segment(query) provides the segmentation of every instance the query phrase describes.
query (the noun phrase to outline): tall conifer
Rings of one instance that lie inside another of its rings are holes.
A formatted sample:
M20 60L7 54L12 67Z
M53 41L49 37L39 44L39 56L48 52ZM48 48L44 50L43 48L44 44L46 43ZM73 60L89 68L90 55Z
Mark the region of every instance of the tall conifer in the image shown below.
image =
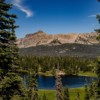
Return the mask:
M96 89L95 90L96 94L96 98L99 98L100 100L100 80L98 80L96 83ZM98 57L97 60L97 66L96 73L98 77L99 78L100 78L100 57ZM100 29L96 29L96 31L98 34L97 39L99 42L100 45ZM97 17L99 24L100 22L100 15L98 13ZM100 2L100 0L97 1Z
M15 24L15 18L17 18L17 16L13 14L9 14L9 10L12 9L12 5L10 4L8 4L4 1L6 0L0 0L0 96L1 96L3 100L11 100L11 98L15 95L20 95L20 96L24 95L23 90L24 88L22 86L22 80L18 73L19 73L18 56L18 49L15 42L16 42L15 29L18 27Z
M69 96L69 92L68 88L65 88L64 91L64 100L70 100Z

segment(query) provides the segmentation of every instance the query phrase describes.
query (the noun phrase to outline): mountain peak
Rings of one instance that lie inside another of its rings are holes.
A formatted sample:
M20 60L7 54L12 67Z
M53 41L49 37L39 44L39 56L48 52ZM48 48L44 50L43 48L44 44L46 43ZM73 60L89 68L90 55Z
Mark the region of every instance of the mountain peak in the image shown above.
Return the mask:
M41 30L40 30L36 32L35 31L34 35L45 35L46 33Z
M40 45L49 45L47 46L52 45L50 46L55 45L61 45L67 43L72 43L87 44L94 44L99 42L96 40L97 34L92 32L93 33L87 33L89 34L85 33L87 34L54 34L56 35L52 34L47 34L44 32L40 30L41 31L38 31L32 34L28 34L24 37L26 38L20 39L18 39L17 42L19 48L24 48Z
M36 35L45 35L46 33L40 30L34 33L27 34L25 37L30 37Z

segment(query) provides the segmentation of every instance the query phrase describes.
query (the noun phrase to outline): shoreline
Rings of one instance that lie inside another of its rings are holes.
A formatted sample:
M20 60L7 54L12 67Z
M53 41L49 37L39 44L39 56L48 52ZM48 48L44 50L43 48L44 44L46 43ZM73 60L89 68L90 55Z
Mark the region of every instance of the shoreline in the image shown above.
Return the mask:
M66 74L65 72L61 71L58 73L58 75L63 76L83 76L92 77L96 77L98 76L94 73L90 72L81 72L78 74L77 75L75 74L71 75L73 74ZM50 77L48 76L56 76L54 75L49 71L48 71L44 73L43 72L39 72L38 75L46 76Z

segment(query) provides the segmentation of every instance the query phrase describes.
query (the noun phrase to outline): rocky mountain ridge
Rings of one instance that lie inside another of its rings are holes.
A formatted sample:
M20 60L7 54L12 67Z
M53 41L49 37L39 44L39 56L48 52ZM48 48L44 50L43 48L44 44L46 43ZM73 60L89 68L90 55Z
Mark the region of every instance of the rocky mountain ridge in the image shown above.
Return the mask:
M36 32L32 34L28 34L23 38L17 40L18 47L21 48L25 48L41 45L43 45L47 46L45 45L49 46L60 45L67 43L71 43L86 44L97 44L98 42L96 39L97 35L98 34L94 32L90 33L84 33L78 34L74 33L66 34L48 34L42 31L37 31L39 32Z

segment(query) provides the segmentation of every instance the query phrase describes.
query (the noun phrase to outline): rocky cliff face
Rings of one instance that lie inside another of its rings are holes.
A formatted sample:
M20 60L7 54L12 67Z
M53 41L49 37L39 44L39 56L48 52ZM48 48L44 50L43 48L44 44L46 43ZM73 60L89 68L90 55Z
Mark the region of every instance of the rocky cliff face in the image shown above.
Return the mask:
M27 34L25 37L25 38L18 39L17 42L19 48L24 48L40 45L46 45L50 46L55 45L59 45L67 43L73 43L88 44L95 44L99 42L96 40L97 33L91 33L77 34L73 33L69 34L57 34L53 35L51 34L47 34L42 31L38 31L38 32L31 34Z

